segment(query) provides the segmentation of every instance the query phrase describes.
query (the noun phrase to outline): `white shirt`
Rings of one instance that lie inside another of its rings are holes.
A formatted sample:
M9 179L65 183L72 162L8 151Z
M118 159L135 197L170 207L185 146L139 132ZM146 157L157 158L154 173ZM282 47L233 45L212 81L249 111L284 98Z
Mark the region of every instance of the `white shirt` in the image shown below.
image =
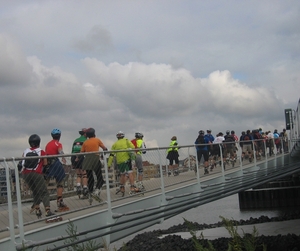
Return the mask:
M222 136L218 136L218 138L217 136L213 142L213 144L217 144L221 143L226 139Z

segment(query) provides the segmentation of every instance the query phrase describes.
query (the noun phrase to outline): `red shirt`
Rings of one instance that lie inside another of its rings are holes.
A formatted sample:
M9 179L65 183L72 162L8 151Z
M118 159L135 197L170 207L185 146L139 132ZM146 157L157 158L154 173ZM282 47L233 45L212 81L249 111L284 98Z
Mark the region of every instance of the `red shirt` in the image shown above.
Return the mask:
M40 173L38 174L43 174L43 159L40 159L39 163L38 164L37 168L33 169L28 169L24 168L22 172L23 174L27 174L33 172ZM47 153L43 150L39 148L29 148L32 152L32 150L36 150L37 153L41 156L45 156L46 154ZM27 148L24 152L23 156L25 156L28 151L28 150Z
M45 151L47 155L57 155L59 154L58 149L62 149L63 148L61 143L57 140L54 140L54 139L49 142L48 143L45 148Z

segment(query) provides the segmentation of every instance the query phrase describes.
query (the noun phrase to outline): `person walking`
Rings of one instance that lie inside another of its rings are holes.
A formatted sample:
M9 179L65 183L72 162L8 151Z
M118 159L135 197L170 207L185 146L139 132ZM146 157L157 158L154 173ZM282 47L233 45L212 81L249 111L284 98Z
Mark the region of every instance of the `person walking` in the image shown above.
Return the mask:
M180 175L179 174L178 170L179 162L179 158L178 147L175 146L178 146L177 137L175 136L174 135L171 139L170 146L167 150L167 158L169 161L168 176L172 175L171 174L171 169L173 172L174 176ZM175 165L172 164L175 162Z
M72 168L75 169L76 173L76 190L77 194L79 197L80 198L82 191L82 180L83 176L82 164L85 156L81 155L79 156L73 155L71 157ZM80 136L74 140L72 147L72 153L80 153L83 143L84 142L87 140L86 133L87 129L86 128L82 128L79 132Z
M282 139L283 143L283 149L284 153L288 153L288 135L285 128L284 128L281 134Z
M83 175L83 189L82 194L87 197L90 192L92 197L96 199L97 201L101 201L100 195L102 187L104 183L102 172L102 164L100 158L99 147L106 151L108 151L106 147L100 139L96 137L95 130L94 128L90 128L86 130L87 140L83 142L80 152L85 153L94 152L98 152L91 154L86 154L83 161L82 165ZM95 190L94 189L94 181L93 174L94 172L97 179Z
M204 161L204 174L208 174L209 172L208 168L209 164L208 162L209 158L209 145L210 139L207 137L205 137L203 129L198 132L198 136L195 142L197 153L197 157L199 165L200 167L200 162L203 155ZM195 174L197 171L198 170L195 170Z
M253 138L251 134L249 128L244 135L244 133L243 132L240 138L240 144L242 144L242 160L243 162L244 158L248 158L250 163L252 162L253 154L253 148L252 144Z
M224 137L223 146L224 144L224 157L223 155L224 163L224 170L225 168L225 163L229 163L230 160L232 164L232 166L234 166L235 160L235 152L234 154L235 146L235 139L232 133L231 134L229 129L228 131L227 129L226 134Z
M51 131L51 135L53 139L49 142L47 144L45 148L46 155L50 155L54 157L48 158L48 168L44 171L47 184L49 184L51 178L54 178L56 180L57 190L57 207L59 207L55 211L59 212L68 211L69 207L64 203L63 198L63 191L64 179L66 176L63 166L61 162L57 156L56 158L55 155L60 155L64 154L62 145L59 141L61 136L61 132L60 129L56 128ZM63 164L66 164L66 160L63 156L62 159Z
M217 159L216 160L217 162L218 160L220 167L222 163L221 158L221 152L223 157L223 151L224 149L223 144L222 144L225 139L222 132L219 132L216 137L213 143L214 154L216 157Z
M269 131L265 134L267 134L267 144L268 142L267 146L269 147L269 156L275 155L274 154L274 134L270 131Z
M132 167L136 158L134 152L128 151L119 151L122 150L134 149L135 147L131 141L126 138L125 139L125 134L121 131L120 131L116 134L117 140L112 146L111 151L112 151L109 157L108 164L109 167L112 168L113 161L114 159L116 160L116 164L120 174L120 188L118 192L116 193L121 192L123 197L125 193L125 184L127 180L127 176L128 177L130 185L130 195L141 191L136 187L134 183L134 179Z
M145 188L142 181L143 181L143 165L142 154L145 154L146 152L146 146L143 140L144 135L142 133L138 132L136 132L135 135L135 139L131 140L136 149L140 149L135 151L136 153L136 157L135 162L137 169L138 181L137 186L138 186L140 190L144 190Z
M18 167L22 172L24 179L25 183L27 184L29 188L32 191L33 199L32 213L34 210L38 218L42 217L42 213L40 207L40 203L42 200L45 210L45 216L48 217L55 215L50 211L50 198L46 183L44 179L43 170L44 166L47 166L47 159L43 158L37 159L30 159L22 160L18 166ZM38 134L32 134L28 140L30 148L25 149L22 156L27 157L39 156L41 157L46 155L45 151L40 148L40 144L41 140Z
M274 140L276 148L277 154L282 153L281 143L281 139L280 137L277 129L275 129L273 134L274 136Z

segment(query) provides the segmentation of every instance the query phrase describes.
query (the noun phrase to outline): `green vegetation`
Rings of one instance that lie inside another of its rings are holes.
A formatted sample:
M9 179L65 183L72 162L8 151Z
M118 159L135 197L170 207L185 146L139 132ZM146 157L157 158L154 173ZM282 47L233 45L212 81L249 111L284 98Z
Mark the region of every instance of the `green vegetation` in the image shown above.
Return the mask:
M258 246L257 247L256 239L258 235L259 234L257 230L254 225L252 234L245 234L243 230L243 237L241 237L237 231L237 227L238 226L234 225L234 220L229 220L221 216L220 217L224 226L230 235L232 239L232 240L229 241L228 246L228 251L255 251ZM204 239L204 237L202 231L199 237L196 236L196 232L195 228L192 223L185 219L184 220L188 227L189 231L192 236L192 240L194 244L195 250L200 251L218 251L213 247L212 242L208 241L208 248L202 246L200 242L199 243L199 239ZM263 251L267 251L267 247L263 244Z

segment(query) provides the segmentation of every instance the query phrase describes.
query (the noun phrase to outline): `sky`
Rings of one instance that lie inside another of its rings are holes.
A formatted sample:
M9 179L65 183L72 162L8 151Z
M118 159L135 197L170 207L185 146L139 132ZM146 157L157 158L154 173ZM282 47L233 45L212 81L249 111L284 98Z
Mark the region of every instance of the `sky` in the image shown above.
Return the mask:
M153 1L137 0L108 1L98 0L73 1L41 0L14 1L0 0L0 149L2 157L19 157L28 145L28 137L32 134L40 134L42 149L51 138L50 132L56 127L62 131L61 141L65 153L70 153L72 144L81 128L94 127L96 134L109 149L116 140L116 133L121 130L131 140L136 132L142 132L147 147L167 147L172 136L177 135L179 145L193 145L199 130L211 129L213 134L234 129L238 137L243 130L261 128L265 131L277 129L281 131L285 126L284 109L297 107L300 91L300 0L253 0L249 1L231 0L222 1L176 0Z

